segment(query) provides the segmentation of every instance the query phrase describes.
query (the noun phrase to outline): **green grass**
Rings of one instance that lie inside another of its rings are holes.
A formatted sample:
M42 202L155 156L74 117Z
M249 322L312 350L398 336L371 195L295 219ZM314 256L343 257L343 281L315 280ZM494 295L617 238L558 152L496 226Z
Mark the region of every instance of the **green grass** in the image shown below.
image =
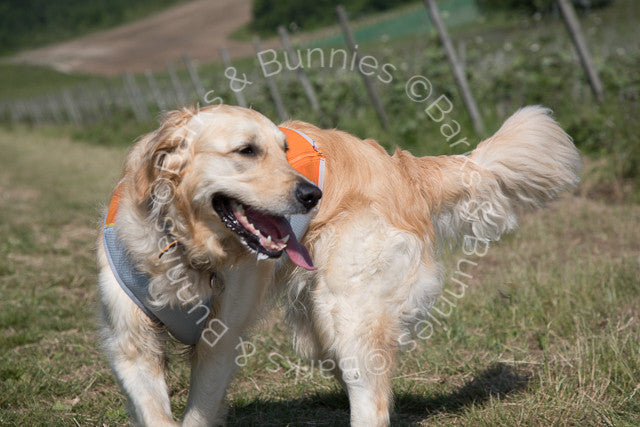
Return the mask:
M59 72L44 66L26 65L19 65L4 63L0 63L0 91L3 100L10 100L33 97L48 93L56 92L63 88L76 86L79 84L95 80L95 77L81 74L70 74Z
M81 147L65 138L53 137L42 132L35 134L17 130L10 133L2 131L0 139L3 155L0 159L0 233L3 237L0 246L0 326L2 337L0 341L0 423L42 425L52 423L73 424L69 409L77 396L82 399L76 408L84 415L77 419L92 425L90 413L86 410L87 396L93 395L94 413L100 404L116 401L118 396L113 395L106 400L102 387L114 385L96 348L95 323L95 272L93 251L99 207L121 169L122 151L97 147ZM100 411L100 419L108 423L115 422Z
M474 277L465 282L470 286L450 317L438 317L442 324L429 340L418 340L419 346L401 359L393 389L397 396L394 423L487 425L606 423L617 425L633 424L639 408L634 394L640 385L639 323L634 309L640 301L637 279L640 273L635 226L640 218L639 206L608 206L585 198L566 197L546 212L525 217L521 230L494 246L485 257L474 259L479 265L465 270ZM337 426L343 423L348 411L346 398L336 385L316 374L296 381L295 370L280 369L275 379L263 372L270 366L268 356L258 355L251 368L241 372L229 395L234 405L231 421L235 425L270 423L268 419L293 424L334 419ZM276 351L298 360L286 346L272 340L273 333L285 335L278 327L258 333L257 341L268 344L264 353ZM449 273L461 255L449 255ZM457 286L449 281L445 288L457 292ZM278 393L270 388L278 384Z
M395 425L603 423L609 425L633 425L637 419L640 378L640 326L636 311L640 301L639 223L640 207L636 204L612 204L580 196L567 195L544 212L525 215L520 230L494 245L485 256L472 258L478 266L466 265L469 286L449 317L436 315L441 324L429 339L417 339L417 348L402 355L394 375ZM94 247L101 206L118 177L125 150L72 141L53 133L17 129L0 132L0 219L0 362L0 423L5 424L70 425L123 424L127 419L122 396L97 346ZM344 425L349 413L346 396L333 380L294 354L278 307L256 329L251 340L256 349L229 389L229 425L298 425L303 424ZM171 357L169 381L174 411L178 417L186 404L188 371L176 346ZM455 252L444 256L450 275L462 254ZM457 291L454 283L447 279L445 289ZM271 352L282 354L283 358L269 358Z
M388 12L376 14L371 16L353 20L350 24L355 39L361 44L375 44L391 39L397 39L402 37L421 38L429 37L435 30L428 13L423 3L419 2L394 9ZM438 2L438 7L444 22L450 30L457 31L461 27L476 23L482 20L475 2L467 0L448 0ZM344 44L344 37L338 25L333 28L333 34L315 39L308 44L312 47L330 47Z
M589 155L579 191L552 204L547 211L525 215L519 231L502 239L467 269L469 286L450 316L441 318L432 335L400 359L393 386L396 396L394 425L465 425L574 424L636 425L640 411L640 322L638 317L640 264L640 200L638 182L640 166L639 84L640 52L637 48L639 2L620 0L581 19L607 91L607 101L596 105L560 21L550 18L542 22L526 17L487 16L484 22L454 31L455 42L466 44L467 74L490 134L513 109L531 102L550 106L582 151ZM0 131L0 371L0 424L67 425L120 425L127 422L124 399L97 346L94 249L101 209L120 173L126 147L139 135L153 128L155 123L136 123L128 111L85 126L3 127ZM309 72L326 115L320 120L310 111L292 72L276 77L288 109L298 118L345 129L362 137L375 137L390 149L397 144L418 154L453 153L437 126L424 115L424 105L408 102L403 85L412 74L423 74L431 80L437 92L449 95L455 104L451 117L462 124L462 134L473 143L478 139L467 118L443 54L433 38L400 37L383 42L363 43L360 50L399 67L392 84L377 84L392 122L391 130L380 128L357 75L312 67ZM348 417L348 399L338 386L293 353L279 307L256 329L252 339L256 349L229 389L229 425L344 425ZM0 70L0 91L5 101L89 81L87 76L65 75L44 69L3 65ZM169 381L174 412L179 417L186 404L188 373L176 346L171 357ZM227 101L234 101L219 63L200 67L205 87L213 89ZM245 94L254 107L278 120L264 84L255 84ZM262 82L255 59L247 58L234 63L255 82ZM462 253L445 254L449 274ZM275 351L289 359L274 364L268 355ZM444 289L455 289L449 278Z

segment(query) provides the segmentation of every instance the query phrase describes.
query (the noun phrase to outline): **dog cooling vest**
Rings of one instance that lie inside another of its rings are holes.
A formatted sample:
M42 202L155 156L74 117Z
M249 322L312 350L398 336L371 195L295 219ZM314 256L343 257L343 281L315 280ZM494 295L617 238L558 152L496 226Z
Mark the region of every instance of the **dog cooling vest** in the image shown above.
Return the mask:
M296 170L318 186L322 191L323 187L325 174L325 158L314 141L303 132L283 127L278 128L285 134L288 146L287 158L291 166ZM308 226L316 211L312 210L309 214L303 214L293 215L288 219L297 238L299 241L307 230Z
M213 302L213 297L208 301L198 301L194 304L183 307L173 307L167 306L157 307L150 304L151 297L149 291L150 277L140 271L135 267L125 246L117 236L115 225L120 197L120 185L115 191L108 210L103 228L103 239L105 251L113 274L122 288L129 296L152 320L162 323L175 338L187 345L195 345L199 340L207 319L208 312Z
M208 301L199 301L193 305L175 308L169 306L157 307L150 304L151 298L149 291L150 277L137 269L131 260L130 255L122 242L117 236L116 225L121 189L119 185L116 189L110 203L103 227L103 237L104 247L109 264L116 279L122 288L127 294L152 320L162 323L173 336L183 343L189 345L195 345L199 340L205 325L207 311L201 308L210 308L213 302L213 297ZM301 132L286 128L280 127L281 131L285 133L288 145L287 158L291 166L322 189L324 180L324 171L325 159L313 140ZM301 239L307 229L315 211L308 214L293 215L290 219L291 226L297 238Z

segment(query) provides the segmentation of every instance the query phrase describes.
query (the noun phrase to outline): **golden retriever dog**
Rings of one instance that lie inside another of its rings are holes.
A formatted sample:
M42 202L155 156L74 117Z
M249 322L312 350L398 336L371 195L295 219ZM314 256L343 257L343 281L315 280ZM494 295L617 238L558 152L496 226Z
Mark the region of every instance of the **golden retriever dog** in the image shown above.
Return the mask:
M542 107L524 107L508 119L495 135L480 143L469 155L418 157L397 149L392 156L373 140L363 140L339 130L325 130L296 120L282 124L314 140L327 163L322 191L287 162L288 143L282 130L256 111L222 105L167 113L159 129L141 138L127 156L124 174L112 198L98 246L98 256L103 345L115 375L128 398L132 415L140 424L152 426L174 425L165 378L165 347L171 334L190 345L191 377L189 395L182 425L192 426L225 423L225 393L236 368L239 340L257 318L262 303L280 288L288 295L288 320L293 327L295 348L302 356L314 360L333 360L334 374L348 394L353 426L383 426L389 423L392 366L403 341L415 331L415 323L426 317L442 290L443 276L436 254L443 241L482 246L515 228L520 210L539 207L579 181L580 157L570 138ZM287 219L303 213L311 219L306 234L297 239ZM120 282L134 280L130 290Z

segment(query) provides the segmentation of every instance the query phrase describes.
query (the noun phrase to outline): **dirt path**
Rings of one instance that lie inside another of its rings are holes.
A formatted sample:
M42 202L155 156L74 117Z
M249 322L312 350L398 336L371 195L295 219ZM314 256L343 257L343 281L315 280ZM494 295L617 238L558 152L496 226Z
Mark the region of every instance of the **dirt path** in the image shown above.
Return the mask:
M148 68L155 70L164 68L166 60L178 60L183 52L187 52L193 59L203 62L211 62L219 59L219 45L225 44L233 58L252 54L253 50L250 42L240 42L229 39L229 35L236 29L249 22L251 14L251 0L195 0L169 9L141 20L112 29L95 33L69 41L24 52L14 57L12 61L42 65L46 65L65 72L77 71L107 75L115 75L126 71L141 72Z

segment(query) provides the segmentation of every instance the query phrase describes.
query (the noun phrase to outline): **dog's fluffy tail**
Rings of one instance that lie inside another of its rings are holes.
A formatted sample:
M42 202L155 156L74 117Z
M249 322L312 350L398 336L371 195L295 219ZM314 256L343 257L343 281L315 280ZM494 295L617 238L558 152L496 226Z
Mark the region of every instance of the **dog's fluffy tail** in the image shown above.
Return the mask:
M551 117L549 110L538 106L529 106L518 111L505 122L495 135L480 143L470 156L434 157L445 182L456 184L443 187L442 203L434 211L434 221L437 231L444 240L458 240L460 236L470 236L487 241L499 239L501 234L517 227L517 214L523 208L537 208L543 206L545 202L554 199L560 191L573 187L579 182L578 174L582 167L579 153L571 139ZM459 191L450 191L453 187Z

